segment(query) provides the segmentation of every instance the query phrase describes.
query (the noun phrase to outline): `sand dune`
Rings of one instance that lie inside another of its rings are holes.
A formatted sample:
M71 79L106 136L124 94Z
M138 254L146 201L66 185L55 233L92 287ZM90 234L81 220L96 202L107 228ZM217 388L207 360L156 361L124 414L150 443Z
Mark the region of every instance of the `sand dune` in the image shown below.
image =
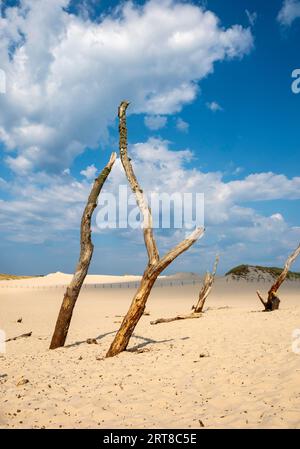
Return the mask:
M47 286L64 285L68 285L72 278L74 274L68 274L60 272L55 272L44 276L38 277L24 278L15 280L13 279L5 281L6 280L1 281L0 287L5 288L5 287L22 286L32 287L39 286ZM126 275L122 276L106 275L87 275L84 284L91 284L114 283L126 282L140 280L142 276Z
M300 392L299 387L300 355L292 351L292 332L300 326L300 313L299 282L288 283L281 289L282 307L278 312L260 313L261 306L255 294L256 287L265 292L269 285L265 283L228 282L223 278L218 278L202 318L152 326L150 320L188 312L198 296L199 285L155 287L148 302L149 317L144 315L137 327L127 352L111 359L102 359L132 298L135 289L83 290L76 307L66 347L53 351L47 350L62 297L63 290L50 289L52 283L67 275L54 274L46 277L49 287L41 291L18 288L0 288L0 327L5 330L7 338L29 331L33 332L31 337L6 343L6 353L0 356L0 428L42 427L167 428L200 428L200 419L206 428L233 427L270 428L279 427L300 428ZM97 338L98 345L85 342L88 337ZM29 382L17 386L23 378ZM41 278L27 282L43 282Z

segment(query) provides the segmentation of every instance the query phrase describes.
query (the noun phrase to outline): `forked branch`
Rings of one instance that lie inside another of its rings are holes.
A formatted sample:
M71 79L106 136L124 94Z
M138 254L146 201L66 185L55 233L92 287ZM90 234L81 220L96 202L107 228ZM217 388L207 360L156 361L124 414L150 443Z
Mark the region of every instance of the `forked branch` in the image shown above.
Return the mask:
M108 357L115 356L126 349L133 332L145 309L146 303L152 288L159 274L177 257L193 245L204 232L204 228L198 228L193 232L187 238L177 245L164 256L160 259L152 227L152 214L146 198L137 180L131 163L127 153L127 140L126 111L129 104L126 100L120 104L118 112L119 120L119 131L120 141L119 145L121 161L131 188L135 195L137 204L143 217L143 226L144 240L148 256L148 264L144 272L141 282L128 311L106 355Z

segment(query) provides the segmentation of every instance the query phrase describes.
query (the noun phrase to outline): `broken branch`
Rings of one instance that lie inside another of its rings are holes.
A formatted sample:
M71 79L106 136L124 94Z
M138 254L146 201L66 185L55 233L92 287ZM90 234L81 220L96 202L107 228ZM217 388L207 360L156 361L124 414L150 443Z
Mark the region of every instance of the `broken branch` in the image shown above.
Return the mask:
M32 330L31 332L25 333L15 337L10 338L4 341L7 342L14 341L22 338L26 338L31 336L32 334Z
M179 315L175 317L171 318L165 318L167 319L161 318L150 322L151 325L156 325L156 324L173 322L173 321L189 319L199 318L203 315L200 313L196 313L194 312L187 315Z

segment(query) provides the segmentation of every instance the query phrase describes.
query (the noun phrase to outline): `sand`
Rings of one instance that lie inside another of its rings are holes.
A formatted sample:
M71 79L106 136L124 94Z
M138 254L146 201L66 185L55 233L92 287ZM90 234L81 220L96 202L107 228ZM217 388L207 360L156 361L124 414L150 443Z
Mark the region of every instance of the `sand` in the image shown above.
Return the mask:
M197 296L199 286L190 285L154 288L147 306L150 315L142 316L127 351L112 359L103 359L134 293L134 288L121 288L107 289L87 288L83 290L76 307L66 347L53 351L47 350L64 291L63 287L50 288L52 284L64 284L66 274L52 274L46 278L12 281L0 288L0 328L5 329L7 339L32 330L32 337L6 343L6 353L0 355L0 428L200 428L202 422L205 428L300 428L300 354L293 352L292 332L300 327L300 282L286 282L281 291L282 302L280 311L261 314L261 306L255 294L256 287L265 292L269 285L265 283L227 282L222 278L218 278L202 318L152 326L149 321L162 317L168 317L180 313L188 313ZM86 344L86 338L97 338L98 344ZM97 282L107 282L107 277L97 278ZM29 381L17 386L21 379ZM125 279L114 277L117 283ZM43 288L35 288L44 281ZM300 348L294 341L294 349Z
M13 288L11 287L20 288L30 288L49 287L64 286L68 285L74 275L58 272L55 273L51 273L45 276L39 277L25 278L18 280L4 280L0 282L0 288ZM141 276L127 275L122 276L106 275L87 275L84 282L85 285L108 283L124 283L129 282L141 280Z

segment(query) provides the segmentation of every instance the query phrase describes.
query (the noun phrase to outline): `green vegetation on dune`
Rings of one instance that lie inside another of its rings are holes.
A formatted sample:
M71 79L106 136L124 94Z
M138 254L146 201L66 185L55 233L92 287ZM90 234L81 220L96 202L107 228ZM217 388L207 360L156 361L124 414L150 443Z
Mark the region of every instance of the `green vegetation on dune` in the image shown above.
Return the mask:
M242 278L247 278L248 275L253 273L252 269L253 270L254 270L261 273L262 274L268 274L275 278L279 276L283 269L282 268L274 267L253 266L249 265L240 265L238 266L233 268L225 274L227 275L231 275L238 276ZM293 280L296 279L300 279L300 273L296 272L289 271L288 276L287 274L287 279Z
M39 277L37 276L22 276L7 274L0 273L0 281L3 280L13 280L26 279L35 277Z

